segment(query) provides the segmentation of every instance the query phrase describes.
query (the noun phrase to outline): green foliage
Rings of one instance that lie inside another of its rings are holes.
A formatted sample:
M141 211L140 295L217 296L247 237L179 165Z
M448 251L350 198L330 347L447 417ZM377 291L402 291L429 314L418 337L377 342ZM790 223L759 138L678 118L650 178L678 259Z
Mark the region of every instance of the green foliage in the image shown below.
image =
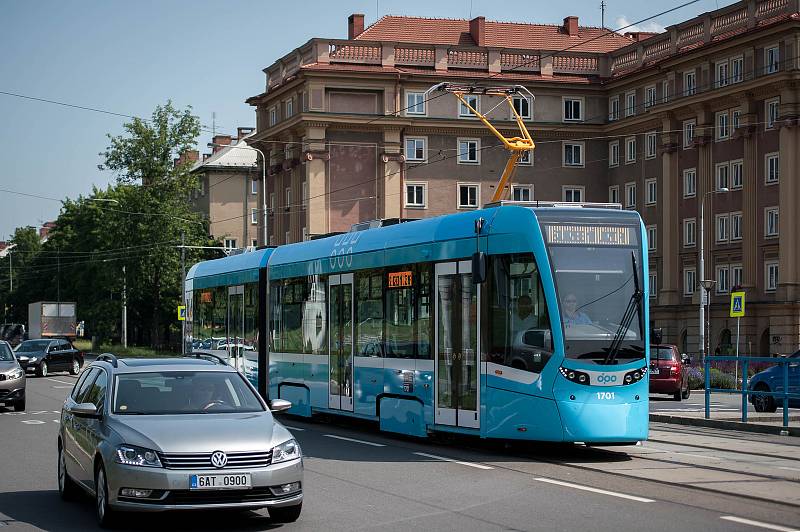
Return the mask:
M736 385L734 375L725 372L716 368L710 368L710 387L716 389L736 389ZM695 389L705 389L704 371L699 368L691 368L689 375L690 388Z

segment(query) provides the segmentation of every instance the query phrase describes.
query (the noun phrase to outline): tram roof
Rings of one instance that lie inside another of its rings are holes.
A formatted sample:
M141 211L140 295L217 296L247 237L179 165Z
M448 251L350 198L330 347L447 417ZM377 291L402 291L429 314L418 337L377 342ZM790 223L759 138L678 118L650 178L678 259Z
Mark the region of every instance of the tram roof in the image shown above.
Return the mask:
M194 280L195 288L231 284L235 284L231 276L238 277L241 282L257 282L259 268L265 267L271 254L275 251L274 248L266 248L251 252L247 252L222 258L200 262L191 267L186 276L187 280Z

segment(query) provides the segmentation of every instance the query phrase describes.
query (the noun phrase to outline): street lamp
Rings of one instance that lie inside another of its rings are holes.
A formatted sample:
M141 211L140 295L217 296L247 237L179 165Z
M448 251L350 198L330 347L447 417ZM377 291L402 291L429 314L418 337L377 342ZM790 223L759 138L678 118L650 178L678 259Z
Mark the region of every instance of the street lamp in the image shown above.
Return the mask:
M266 246L269 244L268 239L268 218L266 198L267 193L266 178L266 168L267 164L265 155L261 150L250 146L244 146L225 144L211 143L212 146L223 148L234 148L254 151L261 155L263 163L262 168L262 200L263 222L263 245Z
M700 229L699 236L700 240L699 255L699 279L704 291L701 295L699 310L699 343L701 360L705 359L706 350L705 347L706 343L705 334L705 314L704 299L708 299L709 290L713 287L714 280L709 282L711 283L707 289L706 285L709 281L705 280L704 263L704 206L706 197L712 194L730 192L726 186L719 189L705 192L701 198L700 203Z

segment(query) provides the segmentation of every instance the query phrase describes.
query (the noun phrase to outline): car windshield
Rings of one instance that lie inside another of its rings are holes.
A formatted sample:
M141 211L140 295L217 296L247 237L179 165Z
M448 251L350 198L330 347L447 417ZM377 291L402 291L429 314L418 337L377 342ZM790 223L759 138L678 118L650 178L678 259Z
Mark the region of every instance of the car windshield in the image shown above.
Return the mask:
M50 344L50 340L27 340L22 342L18 348L18 352L24 352L43 351Z
M261 402L239 373L235 372L187 371L165 371L121 374L116 377L114 396L114 413L125 415L206 414L256 412L265 411Z
M15 358L11 350L8 345L3 343L4 344L0 344L0 361L7 362L14 361Z
M666 347L655 347L651 346L651 360L674 361L673 349Z

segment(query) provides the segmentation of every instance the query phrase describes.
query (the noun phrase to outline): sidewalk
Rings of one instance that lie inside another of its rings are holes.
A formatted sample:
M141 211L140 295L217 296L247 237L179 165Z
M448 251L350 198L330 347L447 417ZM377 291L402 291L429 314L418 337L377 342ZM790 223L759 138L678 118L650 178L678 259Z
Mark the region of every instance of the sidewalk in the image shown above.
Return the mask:
M741 422L741 412L715 412L712 407L710 414L710 419L705 419L704 412L689 411L664 413L650 412L650 421L693 426L698 426L772 434L794 436L800 436L800 414L791 413L789 417L789 428L782 427L782 413L780 409L775 413L762 413L748 412L748 419L746 423Z

